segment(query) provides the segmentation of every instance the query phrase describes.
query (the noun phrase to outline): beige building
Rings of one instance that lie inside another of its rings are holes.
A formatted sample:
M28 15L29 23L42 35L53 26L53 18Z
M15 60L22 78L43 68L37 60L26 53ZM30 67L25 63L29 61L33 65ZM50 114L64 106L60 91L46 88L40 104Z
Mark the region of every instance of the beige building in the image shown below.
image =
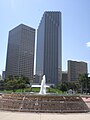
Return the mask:
M79 76L79 74L88 73L87 67L87 63L82 61L76 61L68 60L68 81L77 81Z

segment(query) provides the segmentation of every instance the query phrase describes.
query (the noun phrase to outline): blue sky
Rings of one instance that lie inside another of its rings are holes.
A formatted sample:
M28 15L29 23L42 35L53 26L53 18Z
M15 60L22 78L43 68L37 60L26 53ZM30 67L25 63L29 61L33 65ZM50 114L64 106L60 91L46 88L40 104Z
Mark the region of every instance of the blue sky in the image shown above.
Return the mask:
M44 11L61 11L62 13L62 69L65 70L66 70L67 66L67 60L71 60L86 61L88 64L88 69L90 74L90 71L90 28L90 0L0 0L0 72L5 69L6 59L7 48L8 38L8 32L13 28L22 23L37 29L38 26Z

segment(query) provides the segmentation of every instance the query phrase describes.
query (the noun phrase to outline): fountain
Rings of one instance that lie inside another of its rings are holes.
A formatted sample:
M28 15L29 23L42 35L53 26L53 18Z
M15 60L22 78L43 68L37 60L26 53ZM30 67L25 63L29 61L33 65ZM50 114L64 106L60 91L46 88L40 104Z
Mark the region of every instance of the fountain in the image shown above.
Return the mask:
M46 79L44 74L41 82L41 85L33 85L30 87L40 87L40 92L38 93L42 95L46 94L46 88L48 87L49 88L51 86L47 85L46 84Z
M43 75L43 78L41 82L41 84L40 88L41 86L39 94L46 94L46 87L50 87L47 85L46 86L46 82L45 75Z
M39 94L46 94L46 81L45 76L44 74L42 81L41 82L41 86Z
M19 94L15 93L11 94L3 94L0 99L0 110L8 110L12 111L27 112L35 112L52 113L65 113L72 112L70 113L75 112L75 113L78 112L88 112L89 110L87 106L84 102L81 97L76 95L77 96L69 95L70 96L66 95L60 95L56 94L46 93L46 87L49 87L46 83L45 75L43 75L43 78L41 82L41 85L32 85L32 87L40 87L40 91L37 95L37 93L32 94L28 93L30 94L25 94L21 93Z

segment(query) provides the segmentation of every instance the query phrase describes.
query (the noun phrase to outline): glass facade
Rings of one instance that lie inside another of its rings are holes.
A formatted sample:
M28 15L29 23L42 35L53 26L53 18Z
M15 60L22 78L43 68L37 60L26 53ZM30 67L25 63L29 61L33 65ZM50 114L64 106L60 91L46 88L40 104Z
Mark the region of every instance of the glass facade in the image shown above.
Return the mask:
M43 16L37 31L37 43L36 60L36 74L41 75L45 75L46 77L47 84L48 83L53 84L57 84L61 79L61 77L58 77L58 69L60 69L60 74L61 72L62 65L61 67L62 54L61 56L62 51L60 50L62 50L61 46L62 48L61 41L61 12L45 12L43 15Z
M10 76L8 75L18 76L23 75L29 78L30 79L34 78L33 77L33 73L34 59L34 51L35 35L35 29L32 28L22 24L13 29L9 32L8 45L7 53L6 68L6 77Z

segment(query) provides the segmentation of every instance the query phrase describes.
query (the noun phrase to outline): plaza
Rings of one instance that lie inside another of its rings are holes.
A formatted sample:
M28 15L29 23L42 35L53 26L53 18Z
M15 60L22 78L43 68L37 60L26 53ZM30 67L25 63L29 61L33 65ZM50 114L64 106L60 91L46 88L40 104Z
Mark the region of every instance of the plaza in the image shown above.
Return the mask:
M73 120L71 119L76 120L80 120L78 119L83 120L90 120L90 113L66 113L62 114L60 113L61 114L53 113L54 114L50 113L33 113L19 112L14 112L4 111L0 111L0 120Z

